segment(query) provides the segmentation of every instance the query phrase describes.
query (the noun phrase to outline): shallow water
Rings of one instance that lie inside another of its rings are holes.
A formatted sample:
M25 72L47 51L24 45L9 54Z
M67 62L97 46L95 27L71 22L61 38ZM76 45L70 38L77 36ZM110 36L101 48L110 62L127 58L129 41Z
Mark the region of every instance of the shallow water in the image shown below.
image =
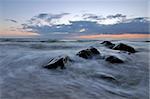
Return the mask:
M45 42L22 42L16 41L18 42L6 41L0 42L0 75L1 99L149 99L149 66L148 62L149 58L148 56L149 50L148 45L149 47L149 42L133 41L129 41L123 40L125 41L112 41L115 43L122 42L130 45L134 47L138 52L134 54L123 53L116 50L116 51L108 49L100 44L101 41L84 41L86 42L81 41ZM76 56L75 54L79 51L88 47L89 46L94 46L100 51L102 56L115 55L123 59L126 62L123 64L112 64L107 62L102 59L96 59L86 60ZM48 63L51 58L60 55L67 55L71 57L75 62L69 64L65 70L55 69L57 70L48 70L41 67Z

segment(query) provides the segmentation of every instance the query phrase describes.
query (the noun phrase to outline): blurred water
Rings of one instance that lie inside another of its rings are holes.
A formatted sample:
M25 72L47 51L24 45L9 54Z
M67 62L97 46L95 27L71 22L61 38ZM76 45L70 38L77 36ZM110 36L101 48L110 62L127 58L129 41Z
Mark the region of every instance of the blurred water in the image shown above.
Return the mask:
M114 50L108 49L100 44L100 41L77 41L41 42L24 42L16 41L18 42L8 41L4 41L0 42L0 93L0 99L149 99L149 89L149 55L148 57L149 50L148 45L149 47L149 42L133 41L129 41L123 40L125 41L113 41L114 43L123 42L132 46L135 47L138 52L134 54L129 55L126 53L120 53ZM87 60L77 57L75 54L79 51L88 47L89 46L94 46L100 51L102 56L109 55L116 55L124 60L126 62L123 64L112 64L108 63L102 59L97 59ZM67 55L71 57L75 62L67 66L67 69L63 70L58 69L54 70L48 70L41 67L46 64L51 58L59 55Z

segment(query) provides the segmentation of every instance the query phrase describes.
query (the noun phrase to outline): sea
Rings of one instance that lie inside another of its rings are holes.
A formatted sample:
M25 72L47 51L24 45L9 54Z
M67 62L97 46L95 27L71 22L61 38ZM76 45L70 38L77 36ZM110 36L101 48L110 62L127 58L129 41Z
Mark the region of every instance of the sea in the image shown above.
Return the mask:
M113 50L106 47L100 43L108 39L89 39L83 40L71 39L67 40L63 39L59 40L54 40L46 38L10 38L0 38L0 99L149 99L149 61L150 41L147 39L109 39L114 44L123 43L131 46L135 48L137 52L132 54L131 54L117 50ZM120 64L115 63L113 64L108 62L101 58L97 59L84 59L75 55L80 51L91 46L97 48L101 56L106 56L113 55L119 57L125 62ZM70 57L70 58L75 61L66 66L66 69L61 69L57 68L52 70L43 68L44 65L48 64L49 60L53 58L61 55L65 55Z

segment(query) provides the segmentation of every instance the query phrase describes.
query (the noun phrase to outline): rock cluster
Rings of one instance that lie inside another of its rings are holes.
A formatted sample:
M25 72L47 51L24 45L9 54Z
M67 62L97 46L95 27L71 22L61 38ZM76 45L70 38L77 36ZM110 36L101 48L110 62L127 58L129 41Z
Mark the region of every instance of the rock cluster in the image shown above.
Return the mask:
M51 69L57 69L55 68L65 69L68 63L70 63L72 61L69 56L57 56L59 57L52 58L48 64L44 66L44 68ZM116 44L111 43L110 41L105 41L100 44L102 44L107 47L113 50L128 51L126 52L134 53L136 52L134 48L128 45L122 43ZM78 52L76 55L82 58L87 59L91 59L97 56L100 56L100 52L98 51L99 50L93 47L89 47L91 48L84 49ZM125 62L121 59L115 56L109 55L111 56L106 57L105 60L106 61L110 63L123 63Z
M104 42L100 43L108 48L115 50L126 51L131 53L135 53L136 51L134 48L128 45L122 43L116 44L114 44L109 41L102 41Z
M122 60L115 56L108 56L105 60L111 63L123 63L123 60Z
M49 63L45 66L43 67L49 69L54 69L59 68L63 69L67 68L65 67L67 63L71 62L71 59L67 56L57 56L59 57L52 58Z
M79 51L76 55L83 58L88 59L90 59L94 57L95 56L99 55L100 53L96 48L92 47L90 48Z
M134 48L128 45L121 43L118 44L113 47L114 51L115 50L128 51L126 52L135 53L136 52Z
M100 44L102 44L107 47L111 49L116 45L114 44L109 41L104 41Z

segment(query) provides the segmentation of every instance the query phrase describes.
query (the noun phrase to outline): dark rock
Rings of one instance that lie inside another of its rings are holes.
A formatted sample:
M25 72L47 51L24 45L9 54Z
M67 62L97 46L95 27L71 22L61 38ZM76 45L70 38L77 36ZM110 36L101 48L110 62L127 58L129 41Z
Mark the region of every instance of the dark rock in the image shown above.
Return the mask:
M108 56L105 60L111 63L123 63L123 60L120 59L115 56Z
M56 57L50 60L50 62L45 66L43 67L49 69L54 69L58 68L65 69L66 67L64 66L68 64L66 63L68 63L72 60L67 56L60 56Z
M84 50L79 51L76 55L78 55L78 56L86 59L90 59L94 57L95 56L99 55L100 53L96 48L92 47Z
M103 73L101 74L96 74L90 75L93 77L91 78L95 78L98 79L96 78L101 79L108 82L118 83L118 81L114 76L107 74Z
M100 44L102 44L107 47L111 49L116 45L114 44L109 41L104 41Z
M150 41L146 40L146 41L143 42L150 42Z
M106 81L111 82L118 83L118 81L115 77L107 75L101 75L100 78Z
M134 48L128 45L121 43L113 47L114 50L119 50L126 51L131 53L135 53L136 52Z

